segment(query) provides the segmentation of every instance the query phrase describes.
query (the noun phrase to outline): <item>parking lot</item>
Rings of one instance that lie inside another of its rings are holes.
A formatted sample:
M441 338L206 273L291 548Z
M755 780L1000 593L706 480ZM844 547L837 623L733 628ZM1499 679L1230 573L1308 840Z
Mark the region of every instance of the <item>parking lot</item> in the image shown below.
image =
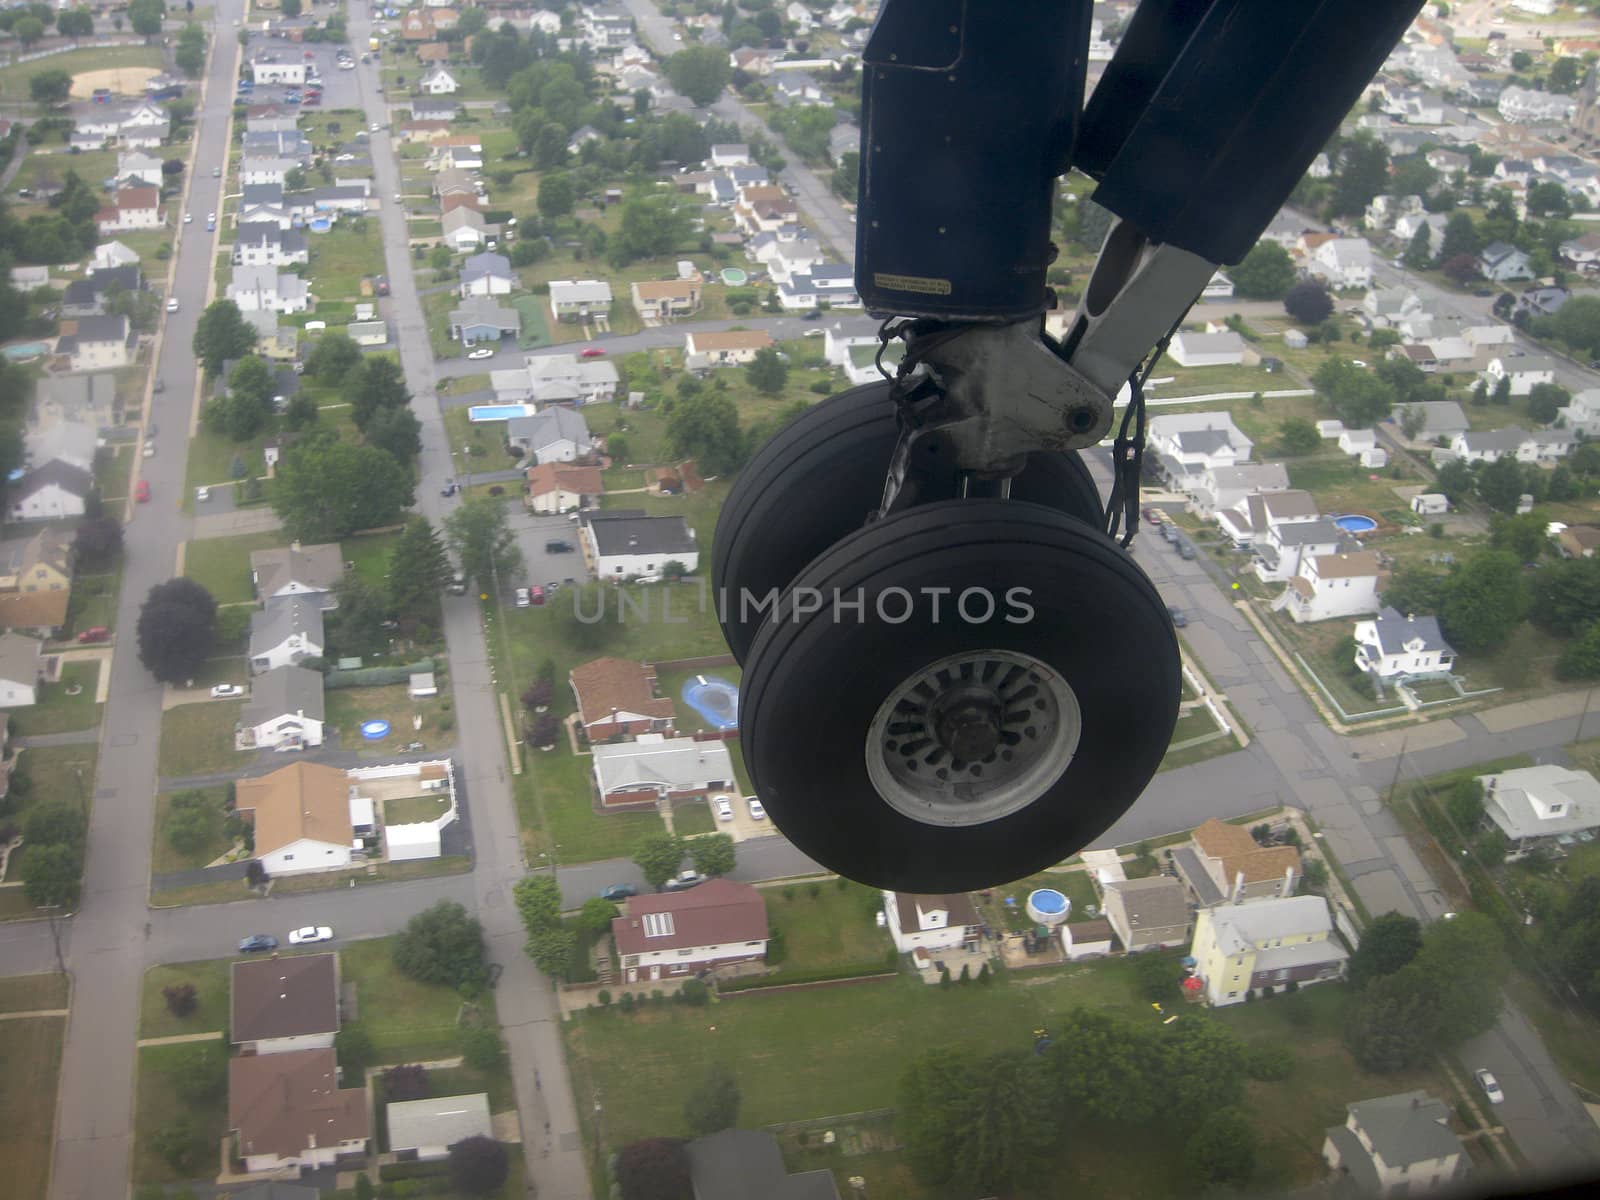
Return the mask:
M530 585L545 585L553 581L565 584L569 579L581 583L587 580L582 553L578 551L578 524L564 516L546 516L530 513L519 498L513 498L514 507L508 512L508 524L516 535L526 566L526 582ZM557 540L568 542L575 548L566 553L550 553L545 550L546 543Z
M241 69L241 80L251 79L249 60L256 52L269 53L279 62L301 61L315 66L323 92L320 109L353 109L361 106L356 70L340 70L337 65L336 46L322 43L308 45L266 36L260 36L252 41ZM280 103L287 93L305 90L301 87L273 84L256 84L252 90L238 93L251 104ZM317 112L317 106L310 106L306 111Z

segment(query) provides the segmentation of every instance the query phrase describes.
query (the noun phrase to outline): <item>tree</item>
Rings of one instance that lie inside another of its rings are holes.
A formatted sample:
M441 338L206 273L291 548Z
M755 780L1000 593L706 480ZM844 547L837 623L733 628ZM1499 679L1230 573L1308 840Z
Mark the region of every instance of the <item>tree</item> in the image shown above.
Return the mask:
M1258 242L1240 263L1228 269L1228 275L1233 281L1236 295L1246 299L1270 300L1283 298L1295 283L1296 269L1286 249L1277 242L1264 240Z
M1058 1141L1060 1125L1051 1115L1053 1100L1049 1073L1037 1057L1003 1053L982 1057L958 1050L935 1050L915 1060L902 1078L900 1112L909 1159L918 1177L933 1185L947 1184L952 1194L989 1195L1035 1177Z
M215 643L216 601L203 586L188 578L176 578L152 587L141 609L137 627L137 638L141 662L160 682L183 683L198 674Z
M634 862L639 868L650 886L659 888L678 872L684 856L684 847L682 841L670 834L663 833L648 836L637 845L632 856Z
M58 32L64 37L74 38L92 36L94 19L91 11L86 8L76 8L59 13L56 22Z
M1490 520L1490 543L1493 548L1507 551L1524 563L1534 563L1552 546L1547 532L1548 520L1544 514L1535 511L1512 516L1495 513Z
M1298 322L1304 325L1316 325L1328 319L1333 311L1333 301L1322 284L1312 281L1305 281L1290 288L1284 297L1284 309Z
M1373 198L1388 189L1389 152L1370 133L1362 132L1347 140L1340 150L1337 176L1334 182L1328 213L1330 217L1362 215Z
M134 32L146 38L159 35L166 9L164 0L131 0L128 6L128 17Z
M1500 645L1523 618L1527 608L1526 590L1520 565L1515 556L1501 551L1487 550L1478 553L1454 570L1447 579L1444 600L1439 613L1442 628L1449 641L1458 648L1470 650L1492 649Z
M440 595L451 578L452 568L443 544L437 532L426 518L418 516L409 520L391 552L386 582L389 597L398 613L416 618L436 613Z
M206 50L206 36L198 25L189 22L178 35L174 58L175 64L188 76L197 76L204 67Z
M1414 271L1426 269L1433 262L1432 231L1431 227L1425 223L1420 223L1414 233L1401 257L1402 264L1407 268Z
M622 1200L694 1200L690 1164L685 1140L676 1138L652 1138L631 1143L621 1148L616 1157L615 1175Z
M1337 416L1350 428L1370 427L1390 414L1395 396L1392 389L1382 377L1358 367L1348 360L1334 357L1323 362L1313 374L1312 381L1318 392L1327 399Z
M301 390L296 392L288 401L283 414L284 425L289 431L298 432L315 423L320 418L320 407L309 391Z
M196 357L201 360L208 375L218 375L226 361L241 358L255 347L258 335L255 327L246 322L234 301L220 298L208 306L200 317L192 341L192 349Z
M576 198L571 176L564 172L555 172L546 175L540 180L537 199L539 215L551 220L567 216L572 212Z
M1371 1071L1387 1073L1403 1070L1427 1059L1432 1053L1428 1031L1434 1019L1435 998L1430 990L1418 986L1417 977L1407 973L1412 969L1408 967L1391 975L1381 977L1367 987L1347 1009L1344 1035L1351 1052L1362 1066Z
M1558 94L1569 94L1576 91L1581 81L1584 69L1581 60L1571 57L1560 57L1552 64L1546 79L1546 91Z
M1569 404L1571 400L1571 393L1565 388L1559 385L1550 383L1538 383L1533 386L1527 398L1528 413L1531 420L1544 424L1553 423L1557 418L1559 409Z
M1349 961L1348 974L1352 986L1362 987L1376 979L1392 974L1410 963L1421 949L1422 932L1420 923L1413 917L1396 912L1389 912L1376 917L1362 933L1360 943Z
M1512 397L1510 375L1502 375L1497 380L1494 387L1490 393L1490 401L1496 405L1505 406L1510 404Z
M1449 500L1452 505L1459 506L1461 502L1473 495L1477 484L1469 465L1460 459L1454 459L1442 466L1438 471L1436 477L1436 486Z
M1476 478L1477 494L1484 503L1499 513L1509 514L1514 512L1524 491L1524 478L1521 466L1513 457L1507 456L1490 463L1479 472Z
M744 460L744 445L739 426L738 410L733 399L725 393L702 391L686 395L681 391L667 419L667 436L674 450L679 456L696 458L701 475L725 475L737 470Z
M788 377L788 365L774 348L767 347L757 351L745 368L746 376L751 385L764 394L775 395L782 391Z
M281 0L281 10L284 17L291 19L299 16L301 12L301 0Z
M166 838L175 850L184 855L194 855L208 847L221 832L222 812L202 791L186 791L178 793L171 798L169 815L165 827Z
M197 988L191 983L184 982L165 986L162 990L165 1006L168 1012L175 1017L182 1018L192 1015L197 1007Z
M373 584L361 575L352 572L345 575L334 588L339 604L333 616L334 624L328 635L330 648L336 648L338 655L365 657L380 654L386 649L389 640L385 623L391 619L392 609L382 588Z
M1578 630L1576 635L1563 649L1556 666L1556 675L1563 680L1593 679L1600 675L1600 622L1592 622Z
M1191 1173L1202 1183L1246 1183L1254 1169L1258 1137L1253 1120L1239 1108L1226 1108L1208 1112L1186 1144L1186 1163Z
M596 937L604 936L611 928L611 922L620 916L620 911L615 904L600 897L590 897L585 902L576 920L576 924L582 931Z
M30 15L17 20L12 30L13 34L26 50L31 47L44 37L45 27L42 21L35 17Z
M713 1064L699 1082L685 1095L684 1108L685 1121L692 1133L703 1136L734 1127L737 1122L741 1099L740 1089L732 1072L723 1064Z
M412 918L396 938L391 952L394 964L402 973L420 981L463 988L482 986L488 980L481 924L459 902L441 901Z
M1482 248L1482 241L1473 218L1467 212L1457 211L1451 215L1446 224L1442 237L1439 258L1446 261L1462 256L1473 258Z
M688 839L686 843L694 869L707 876L721 876L729 874L734 869L736 858L735 844L731 836L724 834L710 834Z
M359 1026L346 1025L335 1036L335 1050L340 1068L351 1073L358 1074L375 1059L376 1049L369 1035Z
M523 559L514 534L508 526L504 502L498 497L469 497L445 518L446 535L455 550L463 572L486 588L494 578L504 581L520 577L524 569Z
M666 64L667 73L674 89L688 98L696 107L707 108L721 95L729 80L731 69L727 53L714 47L690 47L668 58Z
M430 1092L427 1070L419 1064L403 1064L385 1068L380 1074L385 1102L402 1102L429 1098Z
M343 384L351 371L361 366L364 360L361 350L347 334L332 331L320 337L305 358L305 374L325 385L337 387Z
M857 203L859 183L859 151L846 151L840 158L829 177L830 190L844 202L852 204Z
M83 851L74 845L58 844L31 846L23 861L24 892L29 902L37 907L70 907L76 903L80 891L83 866Z
M395 360L388 358L371 358L365 360L357 371L346 376L345 389L350 398L353 419L358 429L366 432L369 424L376 415L384 410L407 408L411 402L411 396L406 386L402 369Z
M85 842L87 829L83 811L61 799L38 802L29 812L23 830L25 840L30 846L30 850L47 845L64 845L81 850Z
M471 1196L485 1196L498 1191L505 1182L509 1171L509 1161L504 1145L491 1137L476 1135L457 1142L449 1147L450 1177L457 1190Z
M278 465L276 486L272 493L272 506L292 538L309 543L336 541L358 530L392 524L414 498L413 478L389 453L376 447L351 445L330 435L304 439L286 452Z
M112 564L121 553L123 542L123 530L120 522L108 515L87 519L74 531L73 550L79 564L85 566L100 566Z
M553 875L528 875L521 880L513 887L513 899L526 930L530 935L539 931L560 926L561 898L560 889Z
M578 946L577 935L571 931L558 926L542 929L531 934L525 943L525 951L538 969L545 974L555 979L568 980L573 977Z
M421 427L419 421L409 407L382 409L368 421L364 434L367 444L384 451L409 472L421 451Z
M241 359L228 378L228 391L221 408L223 431L234 441L247 441L272 422L274 411L275 380L272 371L258 355L250 354Z
M1440 271L1459 286L1465 286L1479 277L1480 273L1476 257L1463 254L1444 259L1440 267Z
M1282 423L1279 432L1278 450L1280 454L1290 457L1302 456L1314 453L1320 448L1321 439L1315 426L1309 421L1302 418L1290 418Z
M1484 793L1482 784L1475 778L1468 778L1457 781L1449 790L1444 799L1445 811L1453 827L1464 835L1471 835L1482 821L1484 813Z
M492 1028L477 1027L467 1029L462 1036L462 1048L464 1061L476 1070L489 1071L498 1067L505 1058L505 1049L498 1033Z
M676 195L665 193L637 193L623 203L617 232L607 243L607 256L612 265L619 268L639 259L661 256L672 252L690 238L693 230L691 213Z
M72 80L72 76L63 69L51 69L43 71L32 77L29 83L30 98L35 102L44 105L54 105L63 103L69 98Z

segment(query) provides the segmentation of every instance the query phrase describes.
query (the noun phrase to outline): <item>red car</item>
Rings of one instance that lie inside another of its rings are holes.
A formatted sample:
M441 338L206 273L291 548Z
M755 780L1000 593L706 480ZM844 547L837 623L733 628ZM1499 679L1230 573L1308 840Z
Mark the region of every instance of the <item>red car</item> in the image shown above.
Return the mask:
M82 630L77 637L78 643L97 643L107 641L110 635L109 628L102 626L97 626Z
M606 350L602 348L590 346L583 349L580 353L580 357L585 358L596 358L606 355Z
M151 497L151 492L149 483L145 480L140 480L135 489L135 500L140 503L144 503L149 501Z

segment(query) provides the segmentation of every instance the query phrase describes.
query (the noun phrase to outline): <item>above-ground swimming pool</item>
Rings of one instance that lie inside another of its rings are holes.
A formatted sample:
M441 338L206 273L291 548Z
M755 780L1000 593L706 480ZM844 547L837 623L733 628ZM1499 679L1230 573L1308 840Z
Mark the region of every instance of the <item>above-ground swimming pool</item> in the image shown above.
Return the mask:
M719 677L701 675L685 681L681 691L682 699L698 712L713 727L719 730L735 728L738 723L738 689L736 685Z
M361 723L360 730L362 737L367 740L379 740L387 736L390 731L390 724L387 720L379 719L372 719Z
M1026 910L1030 919L1038 925L1052 926L1065 920L1070 912L1070 902L1066 896L1058 890L1046 888L1032 891L1027 898Z
M1368 516L1357 514L1350 514L1334 517L1334 523L1339 527L1347 532L1358 534L1373 531L1377 526L1376 520Z
M738 268L729 267L721 269L720 274L723 283L729 286L740 286L748 282L748 273Z
M9 360L19 362L32 360L46 355L50 350L50 344L46 342L30 342L5 347L1 352Z
M469 422L507 421L511 419L534 415L537 406L521 404L505 404L503 405L484 405L470 406L468 410Z

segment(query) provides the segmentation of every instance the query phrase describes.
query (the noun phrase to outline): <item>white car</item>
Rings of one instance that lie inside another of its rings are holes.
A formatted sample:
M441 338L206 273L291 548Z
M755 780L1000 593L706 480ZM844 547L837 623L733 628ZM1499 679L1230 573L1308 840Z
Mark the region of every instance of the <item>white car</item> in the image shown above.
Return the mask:
M214 685L210 690L210 695L214 698L236 698L244 695L243 686L227 684Z
M764 820L766 815L764 809L759 799L752 797L747 800L750 818L754 820Z
M734 815L731 803L726 797L717 797L714 801L715 809L719 820L726 821L731 821Z
M183 224L188 224L193 222L193 213L185 213L183 219Z
M532 606L532 601L531 590L526 587L516 588L514 604L518 608L527 608Z
M180 307L180 301L176 298L169 298L166 303L166 312L171 313L175 313L179 311Z
M207 218L208 224L214 224L216 217L216 213L208 213Z
M156 453L156 446L153 439L147 439L143 447L142 456L146 458L153 457Z
M221 178L221 167L213 167L210 175L214 178Z
M195 497L197 502L207 502L210 498L210 487L202 486L197 488Z
M480 360L494 357L495 349L485 347L471 350L466 358L473 360Z
M381 131L382 127L381 123L372 123L370 126L370 132L375 133Z
M1479 1069L1474 1073L1475 1078L1491 1104L1499 1104L1503 1102L1504 1095L1494 1075L1486 1069Z
M331 940L334 935L331 927L321 926L307 926L291 931L288 936L288 940L291 945L297 945L321 942Z

